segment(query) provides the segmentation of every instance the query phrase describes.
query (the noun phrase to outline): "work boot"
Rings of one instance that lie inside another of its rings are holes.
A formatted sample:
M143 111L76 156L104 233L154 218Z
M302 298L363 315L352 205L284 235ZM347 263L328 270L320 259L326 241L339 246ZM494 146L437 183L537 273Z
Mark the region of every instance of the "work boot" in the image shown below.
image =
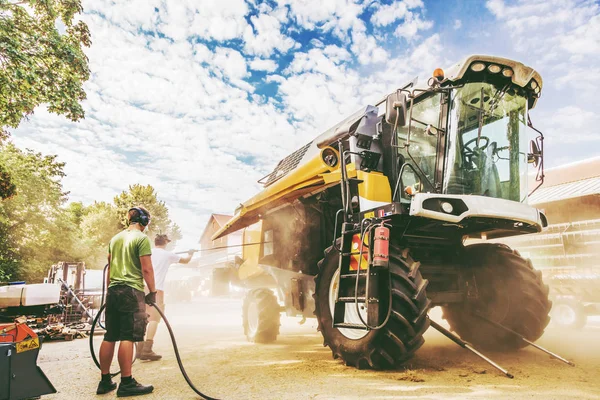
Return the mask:
M136 347L136 353L135 358L138 359L142 360L141 356L142 356L144 350L145 342L141 341L143 342L137 342L135 343Z
M100 395L108 393L116 389L117 388L117 384L112 381L113 380L109 378L108 380L102 379L99 383L96 394Z
M143 395L148 394L152 392L154 388L152 385L143 385L137 382L134 378L130 377L130 378L126 384L123 379L120 384L117 391L117 397L126 397Z
M162 356L155 353L154 353L152 349L153 345L153 340L148 340L144 342L143 341L143 346L141 354L137 357L141 360L145 360L154 361L161 360Z

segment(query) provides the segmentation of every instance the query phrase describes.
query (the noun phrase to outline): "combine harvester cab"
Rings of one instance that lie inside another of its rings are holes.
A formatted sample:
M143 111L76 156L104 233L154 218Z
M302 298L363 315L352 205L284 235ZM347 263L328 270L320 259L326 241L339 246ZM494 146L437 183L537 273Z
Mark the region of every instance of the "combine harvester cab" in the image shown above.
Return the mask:
M540 232L547 223L544 213L528 205L528 164L539 169L537 187L543 178L543 136L528 141L529 112L541 94L542 80L538 73L516 61L490 56L471 56L444 72L438 68L423 88L411 83L355 113L279 162L275 169L260 181L265 188L238 208L233 218L213 236L213 240L244 228L244 256L236 263L237 276L249 292L244 303L244 329L250 341L273 342L279 332L279 318L282 308L289 315L317 318L320 332L335 357L355 367L388 368L405 363L424 342L423 335L430 325L427 313L432 306L441 306L452 330L478 347L503 351L517 349L540 337L549 320L550 303L547 288L532 264L507 246L485 242L465 247L466 239L486 240ZM444 329L431 321L436 330Z

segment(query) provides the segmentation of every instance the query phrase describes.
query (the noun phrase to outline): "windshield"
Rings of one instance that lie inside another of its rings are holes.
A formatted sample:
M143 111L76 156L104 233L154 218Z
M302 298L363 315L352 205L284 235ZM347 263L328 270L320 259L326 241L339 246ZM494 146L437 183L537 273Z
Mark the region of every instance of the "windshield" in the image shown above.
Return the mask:
M526 123L527 101L525 97L520 95L511 86L497 87L490 83L467 83L461 88L453 90L448 118L447 154L443 184L444 193L453 194L473 194L518 201L527 199L527 142Z

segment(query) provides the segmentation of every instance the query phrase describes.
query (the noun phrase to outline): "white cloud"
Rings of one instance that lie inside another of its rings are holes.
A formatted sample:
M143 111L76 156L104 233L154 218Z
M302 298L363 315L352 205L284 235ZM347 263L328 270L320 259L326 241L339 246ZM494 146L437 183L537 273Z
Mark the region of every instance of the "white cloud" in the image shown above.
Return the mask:
M193 16L189 29L191 34L194 34L204 38L222 41L241 37L247 24L244 17L249 11L247 6L244 0L202 0L202 2L196 2L190 1L186 2L188 6L187 12ZM173 25L181 24L183 22L170 19L168 24ZM168 4L177 3L173 1L169 1Z
M281 21L272 15L265 14L261 14L250 18L252 26L248 25L245 30L243 35L245 43L245 52L252 54L264 56L269 56L273 54L274 50L285 53L296 45L296 42L291 38L281 33Z
M264 59L254 58L249 64L250 69L260 71L273 72L277 70L278 66L276 62L272 60L268 59Z
M396 1L391 4L387 5L378 5L371 19L372 23L377 26L386 26L394 22L399 19L404 19L407 15L409 9L405 1Z
M424 5L420 0L414 0L410 1L406 0L404 1L395 1L388 5L378 4L374 6L376 10L371 17L371 21L375 26L382 27L386 27L397 21L401 20L394 32L395 36L404 38L410 41L418 37L418 31L430 29L433 25L432 21L422 19L420 12Z
M589 55L598 57L600 54L600 14L597 14L589 19L587 22L576 27L560 40L561 47L570 53L577 55L584 56Z
M323 49L312 49L307 52L301 52L295 53L294 58L284 73L291 74L301 74L307 72L316 72L330 78L342 77L346 69L344 66L340 67L339 63L343 58L338 57L338 54L345 58L344 50L331 45L327 50ZM332 57L328 56L327 53L335 55Z
M222 40L228 40L241 37L246 26L245 16L249 11L247 4L244 0L204 0L200 3L192 1L130 0L117 4L112 0L95 0L84 2L84 8L86 12L91 13L96 12L102 15L113 25L135 33L140 29L151 32L159 32L175 40L181 40L194 35L207 39Z
M544 123L547 127L545 133L547 140L556 145L559 143L580 143L585 142L596 143L600 142L600 134L597 127L600 126L600 114L593 111L583 109L576 106L565 106L542 116Z
M327 45L323 50L323 54L327 56L329 60L333 61L334 63L338 63L342 61L348 61L352 58L348 51L341 47L333 45Z
M486 4L489 10L500 20L506 24L507 30L518 51L531 53L539 56L544 60L558 60L562 58L561 50L576 54L583 52L598 56L598 29L600 6L595 2L571 0L539 0L524 2L520 2L510 6L505 4L504 0L489 0Z
M376 39L366 33L366 29L362 23L353 29L351 33L352 42L351 49L361 64L373 64L385 62L388 58L388 52L379 46Z
M500 18L504 18L506 16L504 0L489 0L486 4L487 8L495 15Z
M218 47L215 52L212 62L217 68L221 70L226 77L233 80L239 80L248 76L249 74L247 70L246 60L239 51L229 48Z
M459 19L455 19L453 26L453 29L457 30L461 28L462 26L462 21Z
M345 14L347 9L354 9L355 3L350 0L331 0L327 1L317 0L276 0L280 6L289 6L291 10L291 14L297 24L306 29L313 30L319 25L327 21L340 19Z
M397 27L394 33L397 37L402 37L408 40L412 40L418 37L418 32L422 30L427 30L433 27L433 22L429 20L422 20L418 14L409 13L406 18L404 22Z
M314 47L319 48L323 48L325 46L323 42L318 39L314 38L312 40L311 38L310 44Z
M312 30L319 29L325 32L331 32L342 40L347 40L347 32L357 24L363 24L360 16L367 5L358 0L329 0L325 1L319 0L276 0L280 6L289 6L291 11L290 16L296 24L305 29Z

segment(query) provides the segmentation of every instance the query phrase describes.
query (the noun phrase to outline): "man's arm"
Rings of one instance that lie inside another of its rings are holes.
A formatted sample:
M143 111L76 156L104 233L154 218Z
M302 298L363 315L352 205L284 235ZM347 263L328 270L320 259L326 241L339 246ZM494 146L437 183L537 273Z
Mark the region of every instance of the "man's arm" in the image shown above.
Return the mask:
M110 269L111 255L109 252L108 257L108 261L106 275L106 286L107 288L110 284Z
M156 292L154 272L150 254L140 257L141 264L143 276L150 293Z
M187 256L186 257L182 257L179 259L179 263L184 264L188 264L191 260L193 256L194 252L193 251L189 251Z

